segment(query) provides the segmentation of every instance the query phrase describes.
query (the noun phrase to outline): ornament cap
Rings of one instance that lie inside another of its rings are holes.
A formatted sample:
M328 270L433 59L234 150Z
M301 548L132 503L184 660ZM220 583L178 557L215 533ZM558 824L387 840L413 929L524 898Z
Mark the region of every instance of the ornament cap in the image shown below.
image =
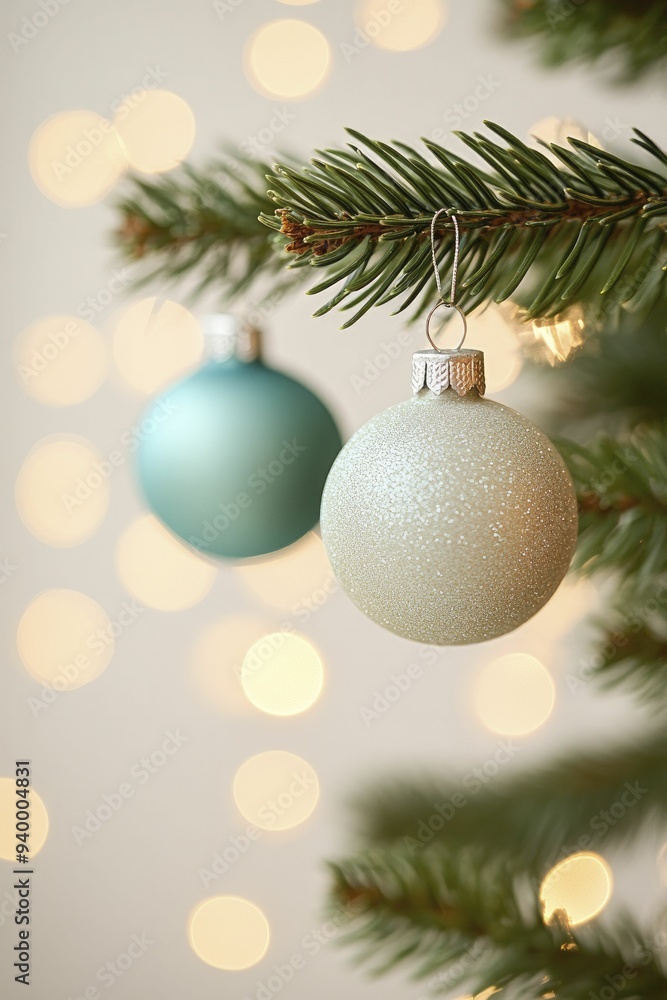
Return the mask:
M449 388L455 391L459 396L463 396L475 389L480 396L485 392L484 356L482 351L464 348L447 350L425 350L414 353L412 360L412 387L414 395L426 388L437 396Z
M209 359L221 362L234 358L245 362L249 362L259 359L261 352L261 332L230 313L216 313L204 316L203 327L206 353Z

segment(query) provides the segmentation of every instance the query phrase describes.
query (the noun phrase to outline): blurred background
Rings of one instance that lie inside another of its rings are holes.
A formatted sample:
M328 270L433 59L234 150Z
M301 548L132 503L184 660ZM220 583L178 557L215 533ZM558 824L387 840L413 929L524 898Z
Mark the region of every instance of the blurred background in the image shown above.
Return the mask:
M114 995L118 1000L187 995L204 998L332 997L418 999L425 989L398 976L377 984L357 972L335 942L341 928L323 913L326 863L354 842L347 800L388 777L422 768L464 777L477 769L492 778L504 746L502 770L523 769L570 745L595 746L602 736L632 730L625 696L593 697L585 682L591 614L599 598L592 583L568 580L538 617L510 636L470 648L431 649L394 636L367 620L337 588L316 531L274 558L234 565L213 563L177 544L148 512L137 487L134 465L147 400L202 360L202 316L225 306L214 288L194 303L185 288L153 283L139 292L111 240L128 165L151 176L187 159L196 164L225 148L270 161L286 152L305 159L318 147L344 142L344 127L411 143L425 135L456 149L452 129L474 130L490 118L521 136L593 135L610 148L628 141L633 124L664 143L663 94L650 80L625 91L576 66L556 74L538 68L528 49L499 39L493 0L312 0L117 1L4 3L0 248L7 289L2 383L7 466L2 497L2 595L5 629L0 800L0 959L3 996L20 992L12 973L11 785L14 760L29 757L40 804L34 805L34 943L33 996L45 1000ZM353 329L341 332L337 313L312 320L313 302L299 289L271 299L249 293L233 309L264 327L266 360L309 385L328 403L346 437L377 412L409 395L411 351L424 348L422 327L374 309ZM487 351L490 395L538 421L546 419L544 391L525 361L525 344L509 312L493 309L471 322L470 343ZM203 902L216 895L250 902L229 905L229 928L247 928L238 971L221 971L200 958L210 945ZM292 716L281 715L271 690L244 691L240 668L254 659L266 664L285 656L301 665ZM655 871L627 861L615 868L615 901L633 892L646 899ZM547 361L577 345L577 317L562 331L532 331ZM90 149L81 163L63 161L64 183L54 184L53 159L81 129L89 129ZM124 144L111 156L105 122L115 120Z

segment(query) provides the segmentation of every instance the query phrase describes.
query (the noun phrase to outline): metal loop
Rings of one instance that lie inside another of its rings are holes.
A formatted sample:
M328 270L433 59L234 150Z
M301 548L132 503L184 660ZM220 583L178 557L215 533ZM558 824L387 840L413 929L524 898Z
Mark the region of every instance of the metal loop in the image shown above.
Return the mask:
M461 318L463 323L463 331L455 350L461 350L467 334L467 319L462 309L456 303L440 301L430 311L426 320L426 335L429 342L436 351L440 353L447 353L447 349L443 349L439 348L432 338L430 331L430 322L433 315L439 308L453 309L457 311Z

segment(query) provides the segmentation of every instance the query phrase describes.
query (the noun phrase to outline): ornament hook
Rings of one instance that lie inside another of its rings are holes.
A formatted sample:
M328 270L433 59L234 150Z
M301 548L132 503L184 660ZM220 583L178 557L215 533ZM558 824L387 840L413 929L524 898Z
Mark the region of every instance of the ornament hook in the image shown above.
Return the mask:
M455 350L460 350L465 342L467 331L467 319L461 307L455 302L460 252L460 232L457 216L444 208L437 211L432 218L430 230L431 253L435 278L440 300L430 311L426 320L426 335L429 342L434 349L440 353L445 351L437 346L430 333L430 320L438 308L456 309L463 322L463 331ZM435 226L438 218L442 213L447 213L453 222L455 235L454 257L452 267L452 277L449 301L444 300L436 253L435 238Z

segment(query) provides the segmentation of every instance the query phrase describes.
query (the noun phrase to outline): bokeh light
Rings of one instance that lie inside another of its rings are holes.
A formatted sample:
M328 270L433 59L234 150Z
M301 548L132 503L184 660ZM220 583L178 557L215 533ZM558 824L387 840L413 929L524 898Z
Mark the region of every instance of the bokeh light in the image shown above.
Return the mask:
M188 677L199 700L209 709L231 714L250 714L252 709L244 693L241 681L242 664L248 650L259 639L270 631L270 627L265 619L245 615L227 617L215 622L203 631L193 645L188 661Z
M149 297L132 305L123 313L115 329L113 348L116 365L125 382L141 394L152 395L192 368L201 360L203 349L203 337L200 327L192 314L176 302Z
M16 803L17 799L15 778L0 777L0 858L9 861L15 861L17 853L16 848L17 843L16 834ZM28 856L32 859L42 848L48 835L49 823L47 811L42 799L31 785L29 793L30 809L29 851Z
M592 919L602 911L611 897L613 886L613 878L611 869L605 859L593 852L579 852L566 858L557 864L547 873L541 885L539 894L545 922L549 922L557 910L563 910L571 927L582 924Z
M91 324L75 316L55 315L42 318L23 330L15 342L14 356L19 380L26 392L41 403L54 406L66 406L76 404L90 397L101 385L107 370L107 351L103 337Z
M127 156L124 146L112 124L92 111L78 110L58 114L48 119L39 126L31 138L28 153L29 167L34 181L45 196L58 204L68 207L86 206L98 202L111 190L127 168Z
M584 342L585 321L583 311L580 306L574 306L551 318L540 318L533 320L530 329L529 338L524 334L529 353L538 361L546 362L554 367L567 361Z
M549 116L535 123L529 130L529 136L548 144L555 144L569 149L568 138L575 138L596 146L602 148L599 141L584 125L570 118L560 118L556 116ZM542 147L541 151L546 155L550 155L549 151Z
M93 535L107 513L109 493L109 481L115 467L107 460L102 458L88 441L76 439L66 440L47 440L36 445L25 460L18 474L15 493L17 509L25 525L35 537L55 547L68 547L79 544Z
M548 719L553 709L555 700L555 688L552 678L545 666L533 656L523 653L512 653L488 663L479 673L473 688L473 703L477 716L485 727L499 734L509 736L520 736L534 731Z
M255 597L276 610L291 612L299 622L306 621L311 614L324 605L338 588L320 537L314 532L309 532L306 536L276 555L235 565L233 569L234 573L248 591Z
M246 47L244 64L246 75L254 88L266 96L294 100L302 99L313 94L323 83L327 76L331 65L330 48L326 38L318 29L304 21L293 19L271 21L261 27L250 39Z
M246 899L234 896L216 896L208 899L199 904L191 914L188 928L190 945L197 956L204 962L218 969L233 971L246 969L258 963L266 953L270 938L269 924L261 909Z
M512 384L520 373L523 362L519 337L517 333L517 325L513 322L508 309L492 304L482 312L478 313L471 322L470 336L475 348L484 351L486 387L487 393L499 392ZM446 328L439 340L439 346L454 346L452 335L460 336L459 316L453 316L451 321L453 334Z
M320 696L324 679L324 670L321 658L311 643L302 636L285 632L273 632L260 638L248 650L242 665L242 684L244 692L251 703L268 714L279 716L290 716L306 711Z
M127 590L142 603L161 611L175 611L187 609L200 601L207 595L214 583L217 573L216 567L179 542L153 515L146 514L133 521L125 530L119 540L116 553L116 563L119 576Z
M388 9L386 0L359 0L355 12L355 20L364 40L388 51L407 51L417 49L431 42L441 32L446 20L446 9L443 0L413 0L409 3L400 5L396 13Z
M306 761L294 754L284 751L271 750L256 755L245 761L238 770L234 778L233 789L234 800L243 817L260 829L278 831L290 829L304 822L313 812L319 796L319 784L315 771Z
M70 691L94 681L107 667L112 657L120 623L112 623L104 611L93 599L79 592L65 589L47 590L36 597L25 611L18 625L16 642L20 658L26 669L39 683L58 691Z
M175 93L163 90L144 90L127 98L119 105L114 117L114 125L125 147L130 165L136 170L150 174L166 172L178 166L188 155L194 142L196 128L194 115L186 101Z

